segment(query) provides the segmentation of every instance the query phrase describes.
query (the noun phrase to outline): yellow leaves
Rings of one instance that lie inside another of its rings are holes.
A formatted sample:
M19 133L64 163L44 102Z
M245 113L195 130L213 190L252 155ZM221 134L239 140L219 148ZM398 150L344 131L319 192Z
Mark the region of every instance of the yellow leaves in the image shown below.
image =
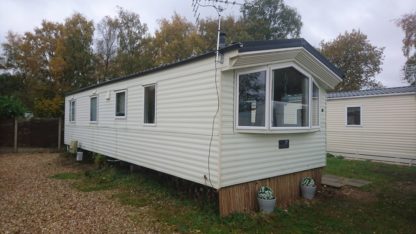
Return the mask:
M62 116L63 110L63 106L64 100L63 102L63 97L57 96L51 99L40 99L35 101L34 110L35 115L39 117L57 117Z

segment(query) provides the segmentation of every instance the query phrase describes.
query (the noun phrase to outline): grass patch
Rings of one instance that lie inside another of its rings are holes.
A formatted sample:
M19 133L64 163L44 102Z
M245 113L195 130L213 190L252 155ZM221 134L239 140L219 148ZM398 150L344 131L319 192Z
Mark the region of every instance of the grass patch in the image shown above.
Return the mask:
M78 175L79 179L74 182L74 186L81 191L94 191L112 189L116 191L112 198L117 200L122 204L134 207L148 207L147 212L155 220L173 226L175 231L185 233L199 232L204 233L371 233L414 233L413 225L416 218L416 168L374 163L366 161L350 161L341 159L337 157L328 157L325 172L341 176L369 180L373 182L370 186L360 189L353 190L351 194L344 194L339 190L324 191L312 202L299 201L287 210L276 209L272 215L264 215L255 213L247 214L235 214L221 219L218 214L217 205L203 200L195 200L187 198L181 195L182 191L176 190L169 186L169 182L158 179L155 175L140 172L132 174L125 170L114 167L106 167L85 172ZM353 193L361 193L370 195L374 199L362 199L352 196ZM61 177L72 177L63 173L54 176ZM136 222L140 222L140 218L133 218Z
M66 172L64 173L59 173L52 176L50 176L50 178L64 180L72 180L79 179L81 176L82 175L78 173Z

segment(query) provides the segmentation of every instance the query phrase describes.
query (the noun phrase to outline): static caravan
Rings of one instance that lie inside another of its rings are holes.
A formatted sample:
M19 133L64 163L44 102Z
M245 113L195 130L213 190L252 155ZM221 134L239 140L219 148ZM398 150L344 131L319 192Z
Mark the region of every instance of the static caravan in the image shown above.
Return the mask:
M255 197L257 188L262 185L269 185L275 190L279 205L287 204L299 197L298 181L305 175L314 176L319 182L322 169L325 165L326 141L326 91L334 88L341 80L342 73L302 38L289 40L258 41L232 44L221 49L218 57L212 52L124 77L118 78L69 93L65 99L65 145L77 140L82 149L95 152L211 187L218 191L221 214L256 209L257 203Z
M369 160L412 165L416 164L416 86L375 89L349 92L341 92L329 93L327 103L327 151L335 155L341 155L348 158Z

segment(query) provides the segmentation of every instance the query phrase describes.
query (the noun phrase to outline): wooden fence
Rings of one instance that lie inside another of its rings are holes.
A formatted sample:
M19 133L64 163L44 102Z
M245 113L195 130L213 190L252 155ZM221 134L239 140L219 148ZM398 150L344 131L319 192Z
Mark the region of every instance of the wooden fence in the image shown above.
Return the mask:
M56 148L60 149L62 145L63 134L62 121L58 118L33 118L29 120L0 119L0 147L10 148L13 147L15 152L19 148Z

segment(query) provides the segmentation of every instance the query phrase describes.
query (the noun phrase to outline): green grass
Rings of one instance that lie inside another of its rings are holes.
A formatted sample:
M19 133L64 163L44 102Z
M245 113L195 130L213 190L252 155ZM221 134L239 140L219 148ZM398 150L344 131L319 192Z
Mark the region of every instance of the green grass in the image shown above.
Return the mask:
M78 173L64 172L66 173L62 173L56 174L50 177L50 178L64 180L70 180L79 179L81 176L82 175Z
M276 209L272 215L252 214L236 214L220 219L216 205L205 201L197 201L181 196L181 192L173 189L166 183L144 173L136 173L132 174L117 168L105 168L89 171L79 176L73 185L78 189L85 192L112 189L116 191L112 198L118 200L121 204L136 207L148 206L150 214L155 219L174 227L175 231L186 233L196 232L209 233L415 233L414 224L416 217L416 168L390 165L361 161L349 161L334 157L328 157L327 166L324 172L342 176L370 180L373 184L352 191L359 196L343 195L340 191L332 190L327 190L320 194L317 199L311 202L300 201L293 205L287 210ZM72 177L63 173L55 176L61 178ZM139 223L139 218L131 218Z

